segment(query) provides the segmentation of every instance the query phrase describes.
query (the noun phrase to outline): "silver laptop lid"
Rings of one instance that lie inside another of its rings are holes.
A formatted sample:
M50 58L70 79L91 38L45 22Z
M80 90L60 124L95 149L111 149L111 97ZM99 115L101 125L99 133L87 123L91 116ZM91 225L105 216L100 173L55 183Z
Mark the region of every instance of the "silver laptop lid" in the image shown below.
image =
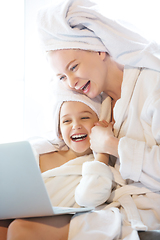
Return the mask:
M28 141L23 141L19 142L0 144L0 219L11 218L23 217L40 216L49 215L53 214L53 210L41 175L39 167L37 165L32 149Z

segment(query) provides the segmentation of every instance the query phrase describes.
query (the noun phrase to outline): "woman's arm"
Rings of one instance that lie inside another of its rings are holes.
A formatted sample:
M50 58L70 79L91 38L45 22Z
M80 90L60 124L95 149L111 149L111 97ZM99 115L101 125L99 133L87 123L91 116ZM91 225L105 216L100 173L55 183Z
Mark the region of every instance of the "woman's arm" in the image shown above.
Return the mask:
M99 121L99 124L92 128L90 136L91 149L95 152L100 153L106 153L112 155L116 157L118 157L118 148L119 138L118 140L115 136L114 138L113 127L113 123L109 123L108 126L106 126L102 125Z

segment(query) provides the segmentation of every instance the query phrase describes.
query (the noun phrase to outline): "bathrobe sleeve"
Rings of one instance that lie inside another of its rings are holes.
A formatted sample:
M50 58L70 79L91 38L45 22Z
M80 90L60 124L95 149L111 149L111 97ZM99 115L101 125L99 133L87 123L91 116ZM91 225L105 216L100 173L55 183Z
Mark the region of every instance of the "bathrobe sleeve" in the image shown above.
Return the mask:
M139 121L139 128L135 121L135 125L131 124L128 129L133 129L131 130L127 130L126 136L120 138L118 149L119 154L120 158L120 170L121 174L124 179L130 179L137 182L140 181L149 188L156 190L160 190L160 73L155 73L152 83L150 79L145 78L146 82L150 80L151 85L144 87L146 85L141 85L141 94L137 104L138 113L135 119L140 116ZM142 103L140 100L146 95L146 97L142 108L139 107ZM136 138L133 132L134 130L138 137ZM132 115L132 120L136 114ZM134 98L133 101L131 104L134 102ZM148 71L148 75L150 74Z
M80 182L75 191L75 199L77 203L81 206L90 207L95 207L102 204L102 203L106 202L110 195L112 187L112 182L113 178L112 173L109 167L105 164L94 160L95 161L89 162L87 162L83 163L82 170L82 178Z

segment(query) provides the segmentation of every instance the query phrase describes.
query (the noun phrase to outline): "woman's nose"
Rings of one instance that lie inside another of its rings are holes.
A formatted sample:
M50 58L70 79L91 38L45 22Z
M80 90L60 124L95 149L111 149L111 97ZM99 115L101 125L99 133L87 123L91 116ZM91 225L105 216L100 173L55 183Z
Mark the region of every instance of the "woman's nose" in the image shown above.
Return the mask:
M77 81L76 77L72 76L68 76L68 80L67 83L68 81L68 86L73 89L75 89L76 84L77 86Z

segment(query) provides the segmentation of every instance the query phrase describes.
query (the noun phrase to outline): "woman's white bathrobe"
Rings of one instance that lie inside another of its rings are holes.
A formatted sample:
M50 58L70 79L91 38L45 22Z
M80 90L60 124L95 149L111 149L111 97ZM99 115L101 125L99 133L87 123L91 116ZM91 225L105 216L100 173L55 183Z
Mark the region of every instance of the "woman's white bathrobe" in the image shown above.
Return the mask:
M70 223L69 240L86 240L90 239L95 240L110 240L114 239L133 240L139 240L137 230L149 230L160 229L160 146L159 148L160 140L160 73L153 70L125 67L122 88L121 99L118 100L114 108L114 113L115 123L114 128L115 134L120 140L118 148L119 155L114 168L110 167L113 177L113 190L107 202L92 212L77 214L73 216ZM100 181L99 187L99 189L105 189L105 181ZM100 196L94 195L95 199ZM100 171L98 176L101 176ZM97 174L96 179L99 179Z
M124 77L122 85L122 92L121 99L117 101L114 111L115 123L114 127L115 131L115 136L120 139L118 151L120 158L120 173L124 179L130 179L136 182L139 181L151 189L160 190L160 120L160 73L158 72L147 69L132 69L125 67Z
M108 200L108 205L104 206L103 210L95 213L89 213L78 215L73 217L70 226L70 231L69 240L92 239L117 239L134 240L139 239L136 230L149 230L160 229L160 143L160 73L149 69L133 68L126 66L124 72L124 76L122 86L121 99L118 100L114 108L114 113L115 123L114 128L115 134L120 140L118 148L119 158L116 162L115 167L111 168L113 172L114 179L117 184L115 189ZM115 207L119 209L119 214L115 211ZM84 224L85 219L91 225ZM75 227L82 230L75 231ZM95 221L91 220L95 217Z

